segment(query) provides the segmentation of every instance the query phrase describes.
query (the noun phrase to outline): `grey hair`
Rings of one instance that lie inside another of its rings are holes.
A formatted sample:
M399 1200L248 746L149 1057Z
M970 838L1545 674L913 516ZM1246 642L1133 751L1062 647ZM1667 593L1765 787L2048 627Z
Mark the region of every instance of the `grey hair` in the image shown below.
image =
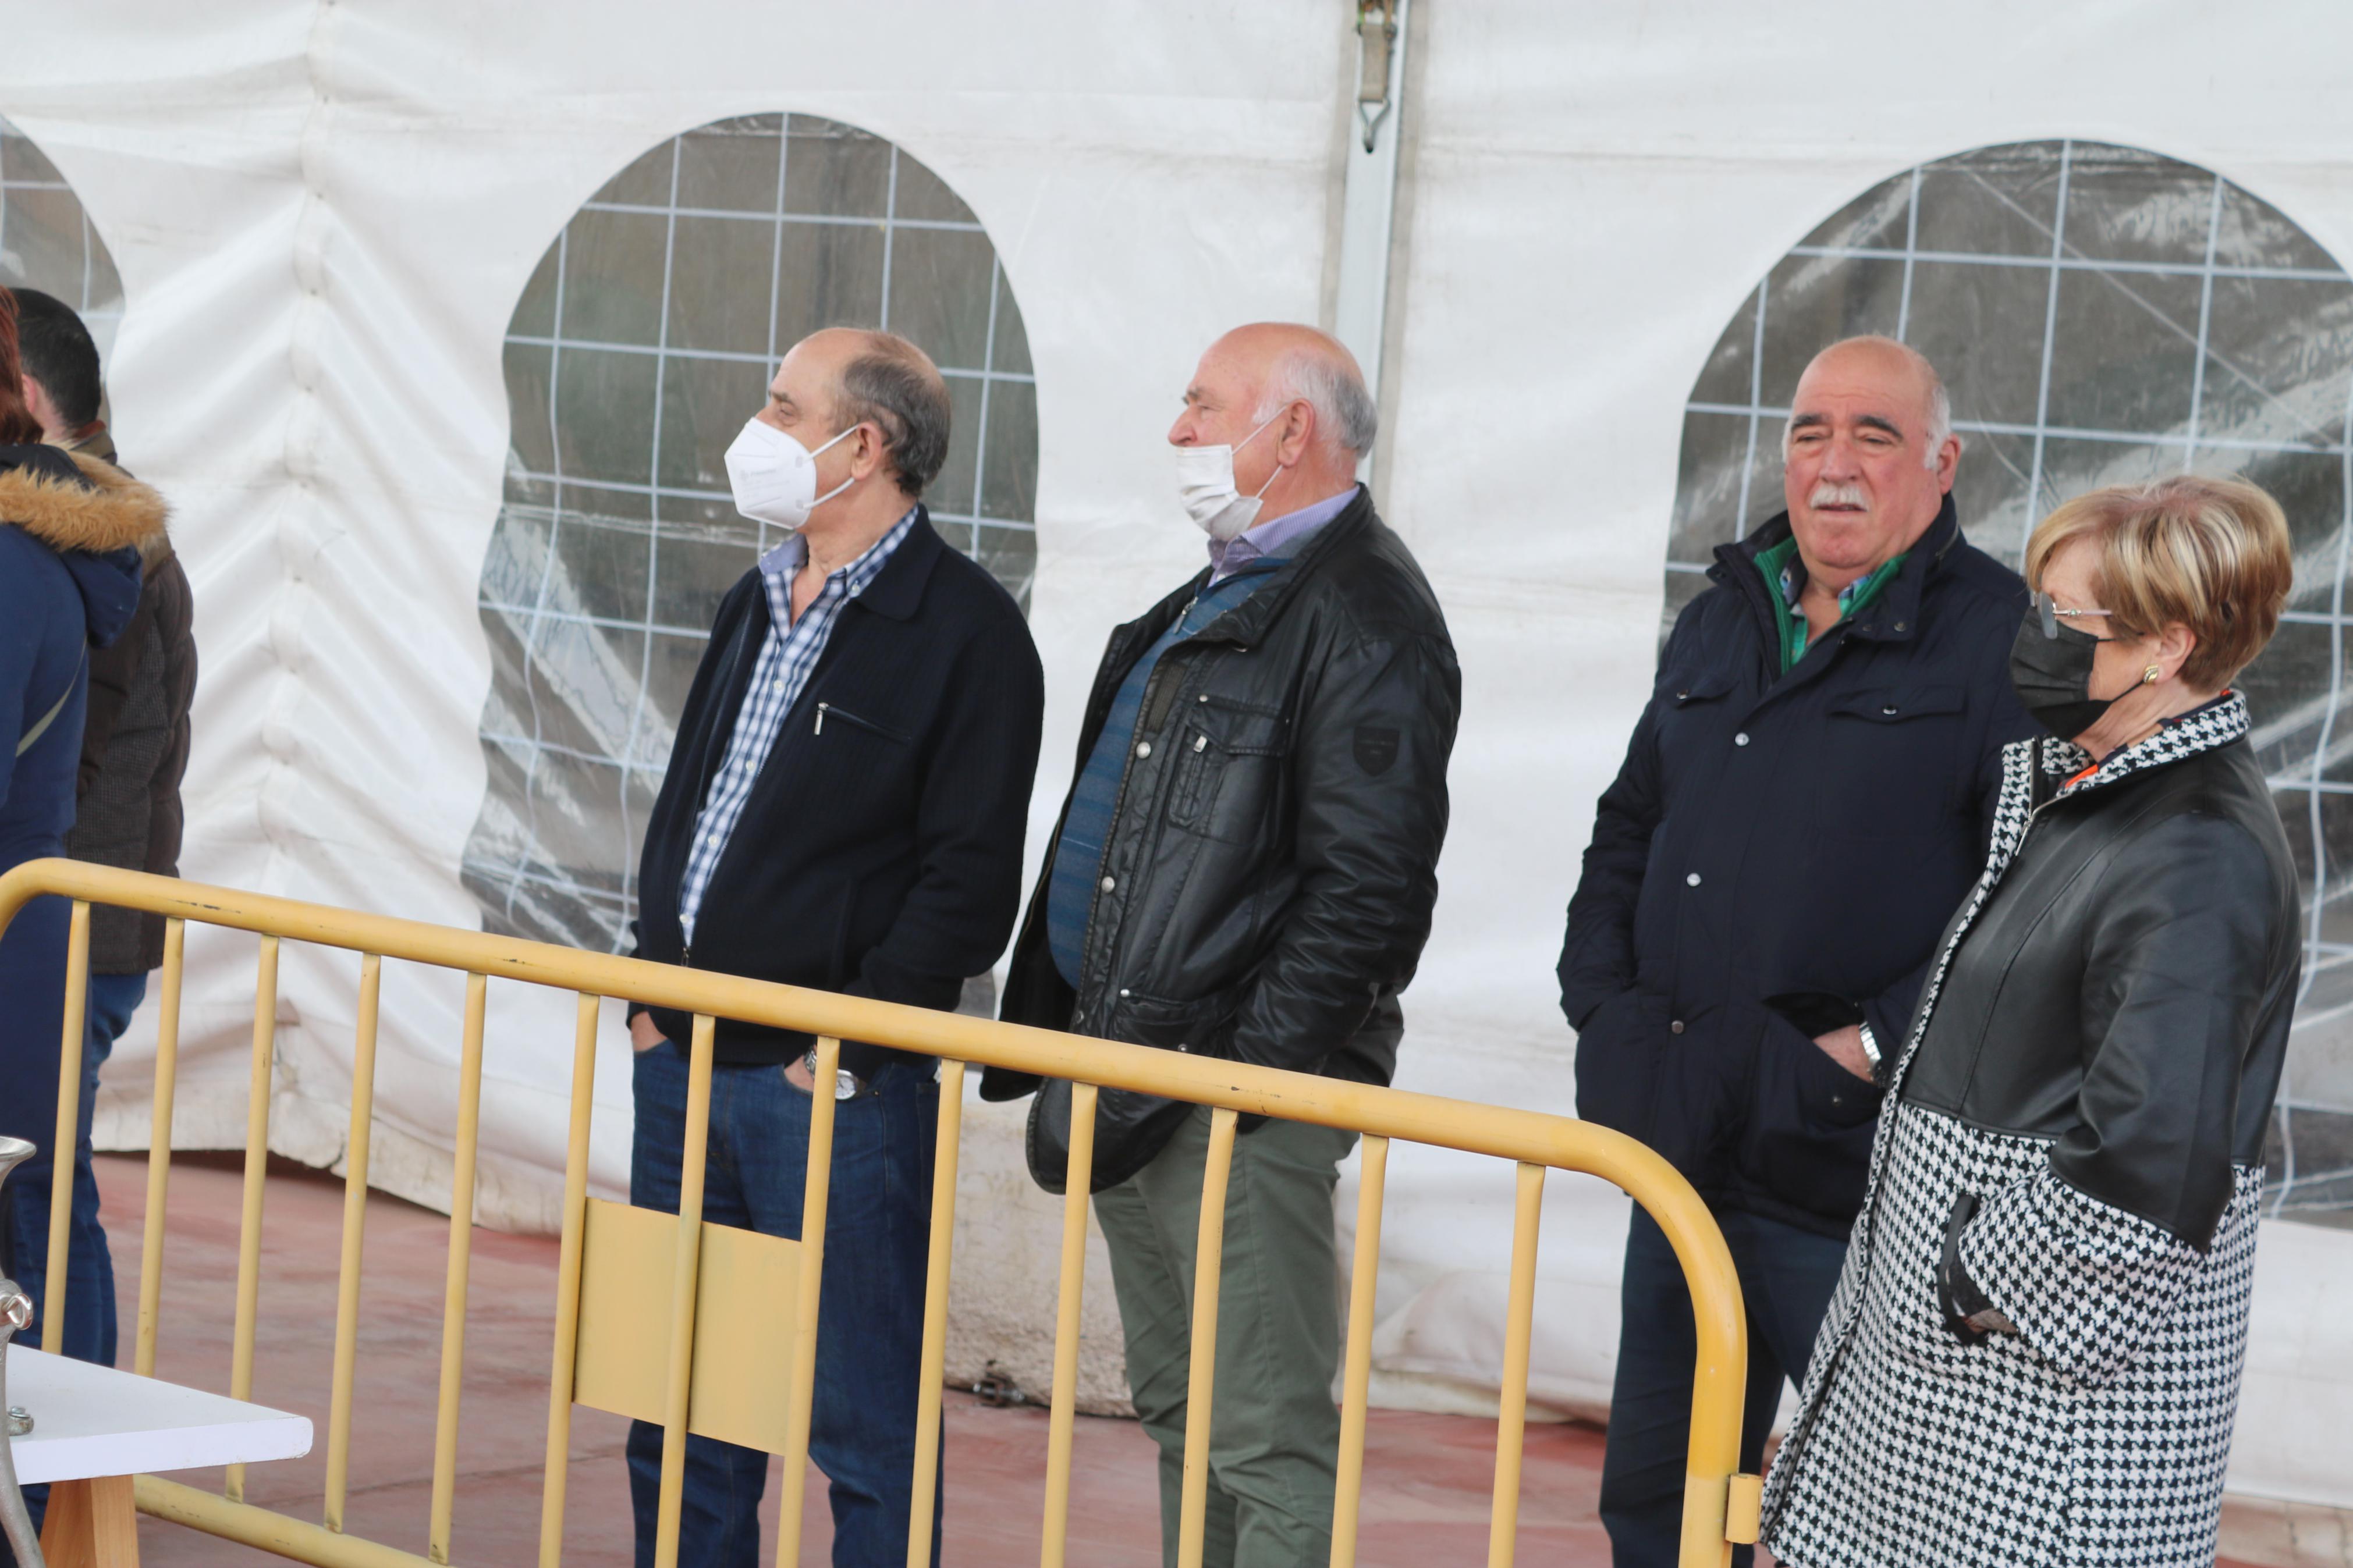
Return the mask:
M881 431L892 473L901 490L917 499L943 468L950 443L952 406L944 383L927 357L912 342L891 332L865 331L865 344L840 370L834 412L841 428L870 422Z
M1853 344L1869 343L1895 349L1915 365L1926 380L1928 387L1926 437L1924 453L1924 468L1933 471L1939 466L1939 455L1946 441L1954 435L1949 393L1933 363L1920 351L1895 339L1877 334L1866 334L1831 344L1816 356L1817 360L1833 350ZM1788 455L1794 431L1786 420L1781 442L1785 462Z
M1302 346L1286 351L1272 364L1253 422L1261 425L1274 417L1289 402L1304 401L1315 410L1318 437L1360 458L1371 448L1377 432L1377 408L1356 367L1345 353Z

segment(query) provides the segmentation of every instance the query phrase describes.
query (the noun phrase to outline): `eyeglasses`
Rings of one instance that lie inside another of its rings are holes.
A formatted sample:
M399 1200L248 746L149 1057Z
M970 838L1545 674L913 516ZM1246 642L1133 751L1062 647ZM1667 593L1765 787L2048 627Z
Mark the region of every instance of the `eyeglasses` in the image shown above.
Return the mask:
M2031 595L2032 605L2039 616L2042 630L2047 638L2055 639L2058 635L2061 617L2109 617L2113 613L2104 609L2064 609L2059 607L2048 593L2036 592ZM2102 637L2098 641L2117 640Z

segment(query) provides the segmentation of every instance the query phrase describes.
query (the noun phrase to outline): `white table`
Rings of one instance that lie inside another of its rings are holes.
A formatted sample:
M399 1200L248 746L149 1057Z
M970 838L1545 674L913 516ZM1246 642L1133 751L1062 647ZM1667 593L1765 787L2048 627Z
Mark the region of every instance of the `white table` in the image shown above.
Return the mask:
M20 1485L53 1483L42 1534L44 1553L51 1568L137 1568L137 1546L131 1476L142 1473L302 1457L311 1448L312 1426L306 1417L106 1367L55 1356L13 1342L6 1348L6 1403L29 1409L35 1429L12 1440L12 1455Z

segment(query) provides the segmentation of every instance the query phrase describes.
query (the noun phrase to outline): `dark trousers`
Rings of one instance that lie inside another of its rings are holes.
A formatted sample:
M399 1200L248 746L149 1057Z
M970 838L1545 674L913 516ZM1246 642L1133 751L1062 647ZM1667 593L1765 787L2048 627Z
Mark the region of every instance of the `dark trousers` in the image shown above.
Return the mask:
M866 1093L837 1103L809 1454L830 1482L835 1568L905 1568L939 1088L928 1064L892 1063L879 1070ZM775 1067L718 1067L713 1070L703 1210L705 1220L793 1239L800 1235L811 1100ZM769 1456L712 1438L688 1437L680 1561L702 1568L760 1568L758 1513ZM689 1070L684 1048L668 1042L636 1057L632 1204L673 1214L678 1206ZM634 1422L627 1444L639 1568L652 1564L664 1432L657 1424ZM937 1567L942 1510L934 1512L932 1560Z
M1638 1205L1630 1227L1621 1287L1621 1335L1607 1434L1599 1514L1611 1539L1615 1568L1674 1568L1681 1531L1696 1340L1688 1287L1672 1248L1653 1220ZM1846 1242L1737 1210L1715 1214L1736 1265L1747 1316L1748 1365L1740 1462L1744 1472L1757 1473L1785 1378L1800 1383L1846 1256ZM1753 1548L1734 1550L1734 1568L1752 1568Z
M90 976L78 1143L74 1159L63 1354L111 1366L117 1354L117 1309L110 1248L100 1218L100 1203L92 1164L92 1118L100 1069L144 995L147 976L142 974ZM39 1347L45 1307L53 1164L37 1176L12 1175L0 1197L0 1270L15 1279L37 1305L37 1317L13 1342ZM28 1508L37 1528L44 1517L47 1486L25 1488ZM0 1568L12 1568L14 1558L5 1542L0 1542Z

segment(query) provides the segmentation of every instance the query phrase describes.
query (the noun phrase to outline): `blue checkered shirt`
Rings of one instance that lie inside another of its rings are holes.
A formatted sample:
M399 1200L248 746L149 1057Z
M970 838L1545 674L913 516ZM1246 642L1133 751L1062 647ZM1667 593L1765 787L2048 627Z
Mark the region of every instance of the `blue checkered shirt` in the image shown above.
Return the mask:
M826 646L842 607L870 585L913 529L917 511L912 510L860 558L832 573L797 622L790 610L793 580L807 560L807 541L796 532L758 561L772 621L719 769L697 818L680 895L680 919L685 942L691 945L699 907L786 718L797 702Z

